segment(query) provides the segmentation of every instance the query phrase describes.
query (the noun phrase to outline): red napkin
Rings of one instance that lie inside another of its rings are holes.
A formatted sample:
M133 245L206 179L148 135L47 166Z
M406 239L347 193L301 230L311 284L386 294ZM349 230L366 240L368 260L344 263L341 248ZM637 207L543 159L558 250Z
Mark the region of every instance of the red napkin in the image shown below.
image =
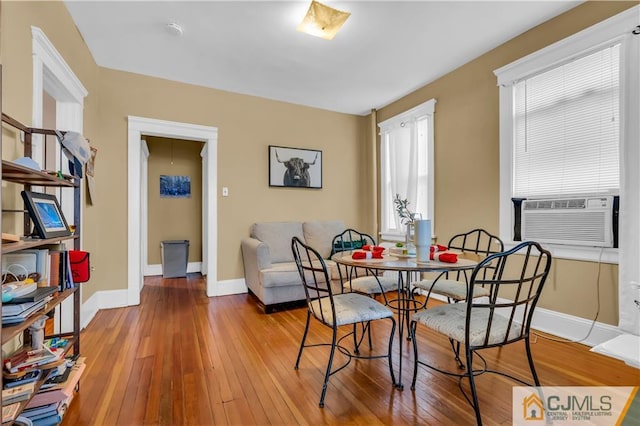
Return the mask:
M432 245L430 248L430 252L432 253L436 252L447 251L448 249L448 247L442 245L436 244L437 245Z
M376 258L383 258L382 251L357 251L353 253L352 254L352 259L357 260Z
M430 258L431 260L435 260L446 263L457 263L457 254L453 253L437 253L431 252L430 254Z
M363 245L362 248L362 250L366 251L377 252L383 252L385 247L368 245Z

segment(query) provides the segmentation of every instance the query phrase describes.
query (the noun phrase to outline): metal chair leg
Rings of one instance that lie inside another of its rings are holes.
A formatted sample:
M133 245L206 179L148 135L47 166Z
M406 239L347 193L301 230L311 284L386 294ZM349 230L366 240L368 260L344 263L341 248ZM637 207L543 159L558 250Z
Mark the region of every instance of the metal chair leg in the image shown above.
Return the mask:
M305 326L305 328L301 342L299 350L294 369L298 369L299 365L299 361L300 361L304 346L308 332L310 324L310 318L311 314L308 310L307 313L307 318Z
M452 339L449 339L450 344L454 353L455 360L458 365L458 369L464 370L465 366L463 362L461 361L460 356L460 342L456 341Z
M529 335L525 339L525 345L529 366L531 371L532 377L536 386L540 387L540 384L535 367L531 351Z
M327 367L326 371L320 399L319 403L319 407L322 408L324 407L324 401L327 389L328 383L329 378L331 374L331 369L334 355L337 343L337 330L335 326L333 328L333 334L331 348Z
M467 371L467 375L469 379L469 382L472 395L472 404L475 412L477 425L480 426L482 425L482 420L479 405L477 392L476 390L472 364L473 360L473 351L467 347L466 349Z
M393 341L395 333L396 326L396 322L394 318L392 316L390 319L392 322L392 327L389 340L388 353L388 361L390 373L392 380L392 384L395 388L396 384L395 375L393 369L392 359Z
M417 377L418 365L418 352L416 336L415 336L417 324L415 321L412 321L409 330L409 334L410 334L413 346L414 362L413 378L412 379L411 390L415 390L415 386Z

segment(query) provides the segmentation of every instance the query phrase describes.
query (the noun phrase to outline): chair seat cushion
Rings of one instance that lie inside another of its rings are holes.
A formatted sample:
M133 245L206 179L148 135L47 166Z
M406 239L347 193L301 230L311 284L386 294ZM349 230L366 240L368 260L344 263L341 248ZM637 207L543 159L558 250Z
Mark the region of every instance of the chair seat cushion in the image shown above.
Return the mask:
M446 304L423 310L416 313L412 316L412 320L418 322L435 331L445 335L454 340L465 343L465 330L467 303ZM521 325L513 322L509 328L508 319L495 313L492 320L491 329L487 345L497 344L504 341L507 334L509 340L519 337L522 329ZM484 346L490 310L486 308L475 308L472 313L470 324L470 346Z
M355 293L345 293L333 296L335 306L336 318L334 321L332 314L330 301L328 297L314 300L310 303L310 307L311 311L316 318L331 326L338 326L363 322L386 318L393 317L393 312L385 306L370 297Z
M343 286L346 291L354 291L360 293L371 295L384 293L397 290L398 283L397 278L380 276L377 277L370 275L351 279L351 282L346 282Z
M413 286L427 291L431 290L431 293L438 294L448 297L457 301L462 300L466 300L468 290L465 282L445 279L439 279L437 280L424 280L413 283ZM488 296L490 294L489 289L476 285L474 288L474 297Z

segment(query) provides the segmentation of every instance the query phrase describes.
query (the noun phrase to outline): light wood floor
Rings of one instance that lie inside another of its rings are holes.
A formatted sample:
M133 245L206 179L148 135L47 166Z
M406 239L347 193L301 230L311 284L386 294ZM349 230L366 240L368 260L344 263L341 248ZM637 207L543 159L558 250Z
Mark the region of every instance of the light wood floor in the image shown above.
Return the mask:
M355 361L330 379L324 410L317 406L327 355L327 348L311 348L304 352L299 371L293 369L306 314L303 308L265 315L258 310L253 299L246 294L211 298L205 297L205 284L198 274L185 279L147 279L139 306L100 311L82 333L81 352L87 359L87 368L81 380L80 391L65 416L63 425L238 425L351 424L358 425L395 424L474 424L475 420L454 379L420 368L415 392L410 390L413 358L409 341L404 345L403 391L392 388L386 360ZM591 353L583 345L556 342L538 338L532 349L542 384L567 386L640 385L640 371L614 359ZM511 424L511 381L497 375L483 375L477 380L484 424ZM422 356L441 366L454 367L448 341L421 328L418 339ZM527 379L526 359L522 345L485 353L492 364ZM377 323L373 330L374 348L383 348L390 326ZM310 337L315 341L328 340L329 330L313 322Z

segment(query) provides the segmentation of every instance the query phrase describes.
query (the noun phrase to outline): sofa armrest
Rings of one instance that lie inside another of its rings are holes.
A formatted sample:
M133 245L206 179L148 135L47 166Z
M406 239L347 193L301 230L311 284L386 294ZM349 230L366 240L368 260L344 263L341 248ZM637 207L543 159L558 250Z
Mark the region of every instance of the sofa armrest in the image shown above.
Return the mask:
M259 271L271 267L271 262L269 246L266 244L254 238L244 238L241 242L241 247L244 266L245 280L250 289L256 289L259 285Z

